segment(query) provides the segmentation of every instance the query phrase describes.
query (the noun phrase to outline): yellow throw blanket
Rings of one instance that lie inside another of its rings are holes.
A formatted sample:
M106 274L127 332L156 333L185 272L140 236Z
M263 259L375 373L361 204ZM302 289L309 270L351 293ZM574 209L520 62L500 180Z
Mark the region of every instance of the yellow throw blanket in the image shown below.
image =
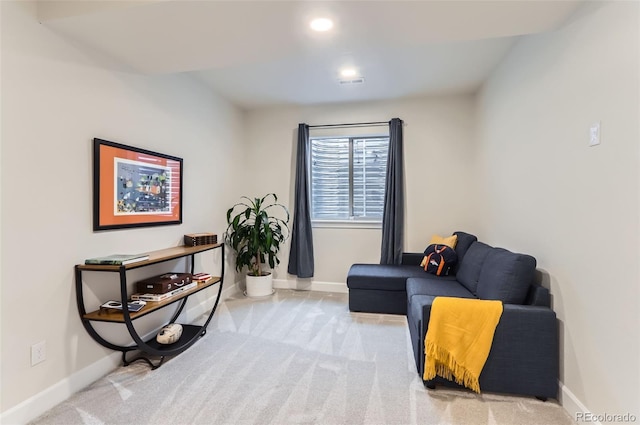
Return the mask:
M432 305L427 333L425 339L425 357L424 380L431 380L437 375L466 387L478 393L480 392L479 377L490 351L496 327L500 319L503 309L502 303L498 301L443 297L436 297Z

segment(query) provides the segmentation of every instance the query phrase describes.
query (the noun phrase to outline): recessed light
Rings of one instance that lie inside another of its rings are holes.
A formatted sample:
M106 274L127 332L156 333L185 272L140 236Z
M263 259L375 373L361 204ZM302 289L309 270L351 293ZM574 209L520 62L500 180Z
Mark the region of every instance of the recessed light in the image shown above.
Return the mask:
M311 21L310 26L314 31L322 32L330 30L333 26L333 22L329 19L325 18L318 18Z
M356 75L356 70L352 68L344 68L346 69L342 69L340 73L342 77L352 77Z

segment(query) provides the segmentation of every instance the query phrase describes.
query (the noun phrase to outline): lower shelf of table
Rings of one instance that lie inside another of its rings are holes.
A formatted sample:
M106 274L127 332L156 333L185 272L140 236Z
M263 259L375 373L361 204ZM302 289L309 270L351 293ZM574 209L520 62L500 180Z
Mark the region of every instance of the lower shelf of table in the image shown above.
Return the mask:
M172 344L159 344L154 337L144 342L146 346L133 346L121 349L123 365L126 366L138 361L145 361L153 369L159 368L167 357L179 355L196 342L199 338L203 336L206 330L203 326L189 325L182 325L183 329L180 339L176 342ZM127 358L127 353L135 350L139 350L142 352L133 358ZM156 357L156 362L152 361L152 357Z
M161 344L157 342L155 336L147 341L144 342L151 348L168 354L165 355L175 355L171 353L176 351L180 352L180 350L187 347L191 344L195 342L196 337L200 336L204 330L200 325L190 325L182 324L182 334L179 340L172 344Z

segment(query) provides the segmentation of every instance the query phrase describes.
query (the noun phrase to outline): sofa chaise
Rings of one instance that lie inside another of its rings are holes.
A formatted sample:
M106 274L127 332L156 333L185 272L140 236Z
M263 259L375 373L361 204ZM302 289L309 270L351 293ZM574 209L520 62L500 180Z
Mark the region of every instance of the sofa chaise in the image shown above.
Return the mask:
M514 253L502 248L495 248L478 241L476 237L464 232L455 232L457 242L455 249L458 259L449 276L438 276L425 272L419 265L423 257L423 253L404 253L401 265L355 264L350 268L347 279L349 291L349 307L350 311L392 314L406 314L417 371L422 378L424 371L424 340L428 326L433 299L438 296L499 300L503 302L503 313L496 329L490 353L479 379L481 391L535 396L540 399L557 398L559 357L558 346L558 326L555 313L550 307L550 292L535 282L536 259L532 256ZM436 376L436 380L422 381L427 388L435 388L436 384L459 386Z

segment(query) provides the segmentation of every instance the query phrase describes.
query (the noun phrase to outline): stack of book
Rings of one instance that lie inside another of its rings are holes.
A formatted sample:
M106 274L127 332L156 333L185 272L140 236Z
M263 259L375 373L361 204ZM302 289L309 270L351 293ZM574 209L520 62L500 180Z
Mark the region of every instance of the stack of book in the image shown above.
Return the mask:
M197 287L198 283L205 283L211 280L212 276L207 273L200 273L193 275L186 273L165 273L165 274L147 279L137 282L137 288L138 292L130 297L134 300L152 301L157 302L165 300Z
M198 283L205 283L212 279L212 275L208 273L197 273L192 276L193 280L194 281Z
M86 265L125 265L145 261L149 259L149 254L114 254L109 256L86 259L85 262Z
M133 300L138 300L159 302L180 294L193 288L197 287L197 282L192 282L183 286L168 292L162 294L144 293L137 293L132 295L131 298Z
M217 244L217 235L213 233L194 233L190 234L184 234L184 242L186 246L196 246L213 244Z

